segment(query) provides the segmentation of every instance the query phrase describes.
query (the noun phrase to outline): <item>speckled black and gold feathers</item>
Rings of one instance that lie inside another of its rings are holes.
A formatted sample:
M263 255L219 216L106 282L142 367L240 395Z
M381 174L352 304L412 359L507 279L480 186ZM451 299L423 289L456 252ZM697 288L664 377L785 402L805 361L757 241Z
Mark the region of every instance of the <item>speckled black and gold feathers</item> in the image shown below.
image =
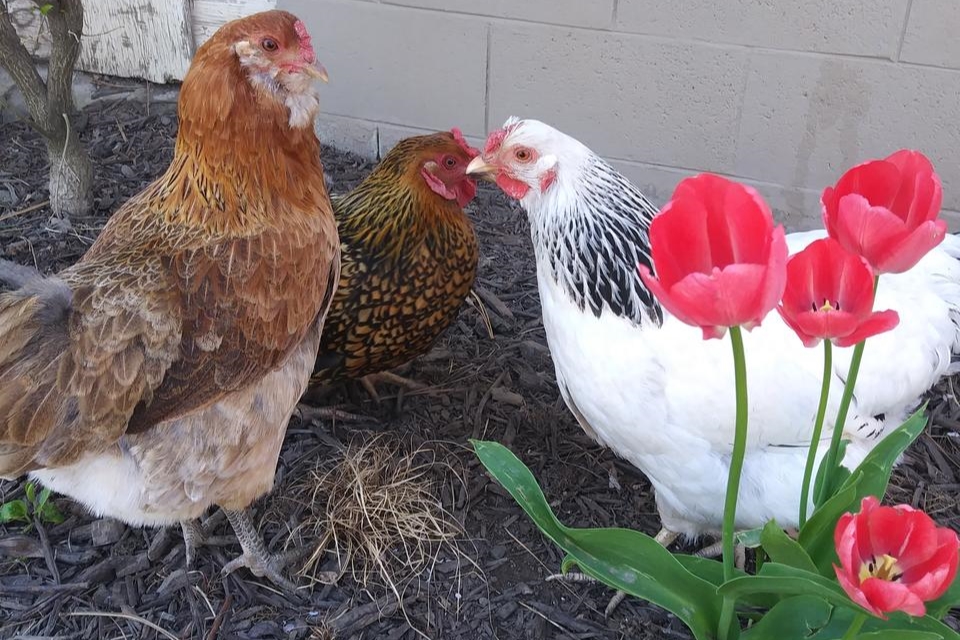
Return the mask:
M344 197L333 199L341 242L341 279L325 325L312 383L319 384L356 378L394 368L428 351L444 329L452 323L472 286L478 262L478 243L471 223L456 202L442 198L429 189L420 174L423 162L439 152L464 153L449 133L404 139L397 145L359 187Z

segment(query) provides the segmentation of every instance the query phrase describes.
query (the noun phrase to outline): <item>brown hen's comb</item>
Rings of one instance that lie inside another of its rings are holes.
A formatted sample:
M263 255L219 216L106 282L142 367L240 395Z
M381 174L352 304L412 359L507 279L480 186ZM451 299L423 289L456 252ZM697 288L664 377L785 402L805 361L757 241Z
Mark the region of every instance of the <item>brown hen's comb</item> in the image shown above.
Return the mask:
M294 24L294 28L299 40L299 51L301 60L306 63L311 64L315 62L315 52L312 46L312 40L304 23L300 20L296 20Z
M456 141L472 159L480 155L479 150L470 146L463 136L462 131L457 127L451 128L451 133L454 137Z

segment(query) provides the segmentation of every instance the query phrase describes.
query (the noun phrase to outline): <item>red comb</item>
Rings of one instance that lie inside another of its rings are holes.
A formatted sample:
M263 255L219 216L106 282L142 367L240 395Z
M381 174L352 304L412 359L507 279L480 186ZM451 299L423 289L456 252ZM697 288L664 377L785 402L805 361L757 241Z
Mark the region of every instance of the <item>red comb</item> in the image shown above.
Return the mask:
M496 152L501 146L508 133L507 128L502 128L492 133L489 136L484 149L484 153L488 154Z
M472 159L481 154L478 150L469 145L463 136L462 131L457 127L451 128L451 134L454 136L455 140Z
M296 20L294 24L294 28L299 40L299 47L300 57L303 62L310 64L315 63L315 52L312 46L311 38L304 23L300 20Z

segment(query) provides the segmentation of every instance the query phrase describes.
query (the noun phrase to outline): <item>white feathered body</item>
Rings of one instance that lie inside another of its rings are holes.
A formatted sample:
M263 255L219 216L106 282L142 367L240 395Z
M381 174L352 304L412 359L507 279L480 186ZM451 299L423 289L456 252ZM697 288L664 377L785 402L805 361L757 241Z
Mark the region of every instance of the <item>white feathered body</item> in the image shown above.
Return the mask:
M585 430L645 473L654 486L664 528L690 536L719 532L734 432L735 396L731 340L703 340L700 329L682 324L655 303L636 273L637 260L649 260L646 229L656 211L634 186L572 138L566 155L559 154L557 185L542 194L532 190L521 202L530 216L543 318L562 396ZM895 309L901 317L898 328L868 341L844 437L851 441L843 464L851 468L918 407L922 395L946 373L960 338L960 239L950 236L908 273L881 276L875 309ZM784 527L797 525L801 480L819 400L823 371L823 348L806 348L774 310L753 332L744 332L749 398L749 437L739 497L737 528L754 528L774 519ZM826 452L853 349L834 348L832 387L819 457ZM791 255L826 233L816 231L787 235ZM580 162L563 161L581 154Z

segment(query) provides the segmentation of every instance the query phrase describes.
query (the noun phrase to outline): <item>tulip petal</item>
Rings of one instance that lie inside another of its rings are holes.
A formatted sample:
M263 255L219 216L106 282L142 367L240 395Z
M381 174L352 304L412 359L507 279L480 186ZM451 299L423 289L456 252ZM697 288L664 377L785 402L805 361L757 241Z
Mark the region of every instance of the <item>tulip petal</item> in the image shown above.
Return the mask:
M870 160L854 167L847 171L836 184L835 190L838 203L846 195L853 193L863 195L872 206L888 208L892 205L899 188L900 170L897 165L886 160Z
M857 537L857 522L855 514L847 513L840 517L835 529L834 540L839 560L844 569L853 576L857 575L861 562Z
M659 214L652 221L649 235L651 247L651 256L656 269L657 276L667 289L672 286L687 274L693 272L710 273L712 267L709 254L710 243L707 235L706 212L700 202L692 197L677 197L686 192L678 186L674 198L666 204ZM683 250L676 249L683 246Z
M960 545L956 532L946 528L937 528L938 546L937 550L926 562L915 565L905 570L902 579L922 599L927 601L939 598L950 587L957 575L958 555L960 555Z
M784 323L799 337L805 347L810 348L817 346L821 342L822 338L816 335L812 335L807 333L797 324L793 320L793 316L789 313L784 311L782 304L776 309Z
M875 312L871 314L859 325L855 331L843 337L839 337L833 340L834 344L839 347L846 347L854 345L876 335L892 330L899 324L899 316L897 312L892 310L884 310L886 311Z
M844 248L865 258L875 270L880 271L877 265L879 258L886 256L896 244L908 235L908 231L900 218L883 207L871 206L865 198L857 193L843 197L840 202L836 223L837 240Z
M871 541L872 555L878 557L887 554L899 559L903 556L913 534L924 536L919 530L925 524L919 519L912 517L913 514L905 513L891 507L881 507L869 513L866 517L860 515L866 522Z
M748 329L760 324L764 317L776 307L784 292L786 285L786 266L789 252L785 237L785 232L783 226L778 226L773 230L770 241L769 255L764 266L762 284L752 308L752 318L748 325Z
M886 616L871 603L860 589L858 584L851 579L841 568L834 565L834 569L839 583L842 588L851 600L873 615L886 620Z
M858 319L848 313L831 311L806 311L796 315L796 324L806 333L817 336L823 339L829 339L838 345L837 338L853 333L858 328Z
M923 223L907 236L878 256L876 267L878 271L885 273L902 273L912 268L932 249L942 242L948 229L945 220L937 219Z
M860 590L874 609L884 612L902 611L913 616L924 616L926 612L924 602L905 585L901 583L887 581L871 577L863 581L860 585Z
M704 339L717 338L723 338L723 329L718 330L709 319L702 315L701 311L696 304L690 305L688 300L682 297L678 300L673 292L676 287L668 291L651 273L647 265L639 265L638 268L641 279L663 308L677 319L686 324L702 328L704 332Z
M767 269L763 266L750 264L733 264L721 270L716 270L710 275L694 273L684 278L671 289L670 294L674 304L683 307L687 316L699 318L697 326L721 326L728 327L758 321L758 314L762 320L762 315L757 307L757 292L763 284Z

